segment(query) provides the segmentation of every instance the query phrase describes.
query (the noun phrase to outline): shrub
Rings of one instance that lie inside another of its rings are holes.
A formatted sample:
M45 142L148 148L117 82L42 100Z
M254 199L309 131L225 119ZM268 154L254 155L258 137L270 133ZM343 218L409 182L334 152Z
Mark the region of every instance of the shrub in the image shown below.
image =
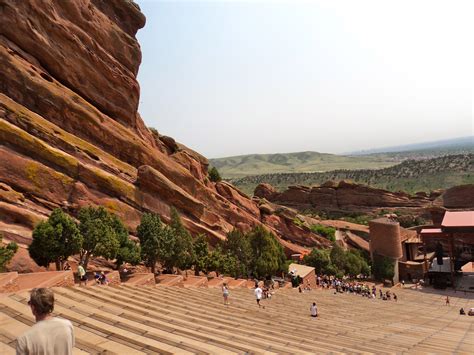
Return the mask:
M14 242L11 242L3 247L2 242L3 236L0 232L0 272L4 272L6 267L6 264L11 260L18 249L18 245Z
M317 224L319 225L312 225L310 229L315 233L319 234L323 236L327 239L333 242L337 241L336 240L335 233L336 233L336 229L332 227L328 227L321 225Z
M216 167L212 167L208 172L210 181L214 182L218 182L222 180L222 179Z

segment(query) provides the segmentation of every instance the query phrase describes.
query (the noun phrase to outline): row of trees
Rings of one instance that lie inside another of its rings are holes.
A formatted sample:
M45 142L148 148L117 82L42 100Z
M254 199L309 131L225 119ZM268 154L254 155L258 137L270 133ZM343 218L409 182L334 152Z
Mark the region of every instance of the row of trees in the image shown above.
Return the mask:
M124 262L135 264L140 263L140 248L137 243L129 239L129 232L118 217L108 212L102 207L85 207L80 210L78 216L78 223L60 209L55 209L47 220L39 223L33 231L32 242L29 247L30 257L40 266L49 267L50 263L55 263L58 270L62 269L64 263L69 256L79 254L86 268L91 256L100 256L111 260L115 259L118 267Z
M316 272L321 274L332 275L339 277L346 275L352 276L363 275L370 275L371 269L367 259L363 255L361 251L352 249L346 251L335 243L331 249L313 249L310 254L306 255L303 260L305 264L316 268Z
M274 274L279 271L284 271L286 258L282 247L274 236L262 227L258 226L248 233L244 234L236 230L229 233L225 241L216 245L213 250L209 250L207 239L205 235L199 235L193 240L190 234L183 226L176 210L172 210L170 225L164 225L156 214L144 214L140 225L137 230L137 235L140 241L143 261L154 272L157 261L168 271L175 267L186 270L192 268L197 276L200 272L207 273L213 271L239 277L253 275L257 277L263 277Z
M262 226L258 226L248 233L244 234L236 230L229 233L226 240L210 250L206 236L200 235L193 239L190 233L186 230L176 209L171 208L170 224L163 223L158 215L150 213L144 213L137 231L138 243L130 239L128 231L118 217L108 212L102 207L85 207L78 212L77 222L60 209L55 209L47 220L38 224L33 231L33 239L29 249L30 256L38 265L47 267L54 262L58 270L63 269L63 264L69 256L78 255L86 268L91 257L103 257L110 260L115 260L117 268L125 262L135 265L142 262L154 273L157 262L170 273L175 267L182 270L194 269L195 273L216 271L238 277L253 275L257 277L264 277L280 271L286 271L286 258L282 247L276 238Z

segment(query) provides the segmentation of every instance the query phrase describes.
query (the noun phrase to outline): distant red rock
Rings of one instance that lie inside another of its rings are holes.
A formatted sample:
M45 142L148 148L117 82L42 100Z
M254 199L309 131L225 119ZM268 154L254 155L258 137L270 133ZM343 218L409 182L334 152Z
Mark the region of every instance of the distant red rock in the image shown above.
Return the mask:
M441 196L443 203L444 207L448 208L461 209L470 209L474 208L474 184L470 184L466 185L462 185L453 187L449 189Z
M372 212L377 209L386 208L407 208L418 209L430 206L434 203L435 198L424 193L416 194L415 196L411 196L403 192L396 193L385 190L345 181L337 183L333 181L329 181L319 186L308 187L306 186L289 186L288 189L282 192L277 192L270 184L259 184L255 190L255 196L261 198L265 198L275 203L295 208L299 210L304 210L309 209L317 211L340 212Z

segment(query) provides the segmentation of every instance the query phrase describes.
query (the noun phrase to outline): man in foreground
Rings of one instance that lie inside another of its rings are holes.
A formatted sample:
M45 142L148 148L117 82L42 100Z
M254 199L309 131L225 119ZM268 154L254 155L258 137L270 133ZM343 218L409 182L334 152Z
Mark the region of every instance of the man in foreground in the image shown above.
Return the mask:
M17 339L17 346L16 351L17 355L30 354L59 354L70 355L74 346L74 332L72 324L69 320L51 316L54 308L54 295L52 290L47 288L36 288L31 291L30 299L28 303L37 323Z

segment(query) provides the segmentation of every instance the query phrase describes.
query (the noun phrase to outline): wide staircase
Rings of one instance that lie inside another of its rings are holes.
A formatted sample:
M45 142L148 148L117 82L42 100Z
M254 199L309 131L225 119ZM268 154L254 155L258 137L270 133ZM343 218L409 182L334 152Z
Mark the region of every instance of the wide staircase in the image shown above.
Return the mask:
M367 298L352 294L336 294L331 290L315 290L303 293L290 289L278 289L271 299L261 301L264 308L258 308L251 289L243 288L230 289L230 305L224 305L220 288L196 288L123 285L119 286L65 287L54 288L56 300L55 315L68 319L74 324L76 339L74 353L112 354L161 353L165 354L210 353L220 354L231 353L378 353L461 353L472 354L474 350L474 317L459 315L459 309L474 307L472 296L450 296L450 306L445 306L445 296L410 290L395 289L399 302ZM0 354L14 354L15 338L28 329L35 322L28 306L29 293L26 291L0 295ZM317 302L320 317L310 318L309 306L313 301Z

